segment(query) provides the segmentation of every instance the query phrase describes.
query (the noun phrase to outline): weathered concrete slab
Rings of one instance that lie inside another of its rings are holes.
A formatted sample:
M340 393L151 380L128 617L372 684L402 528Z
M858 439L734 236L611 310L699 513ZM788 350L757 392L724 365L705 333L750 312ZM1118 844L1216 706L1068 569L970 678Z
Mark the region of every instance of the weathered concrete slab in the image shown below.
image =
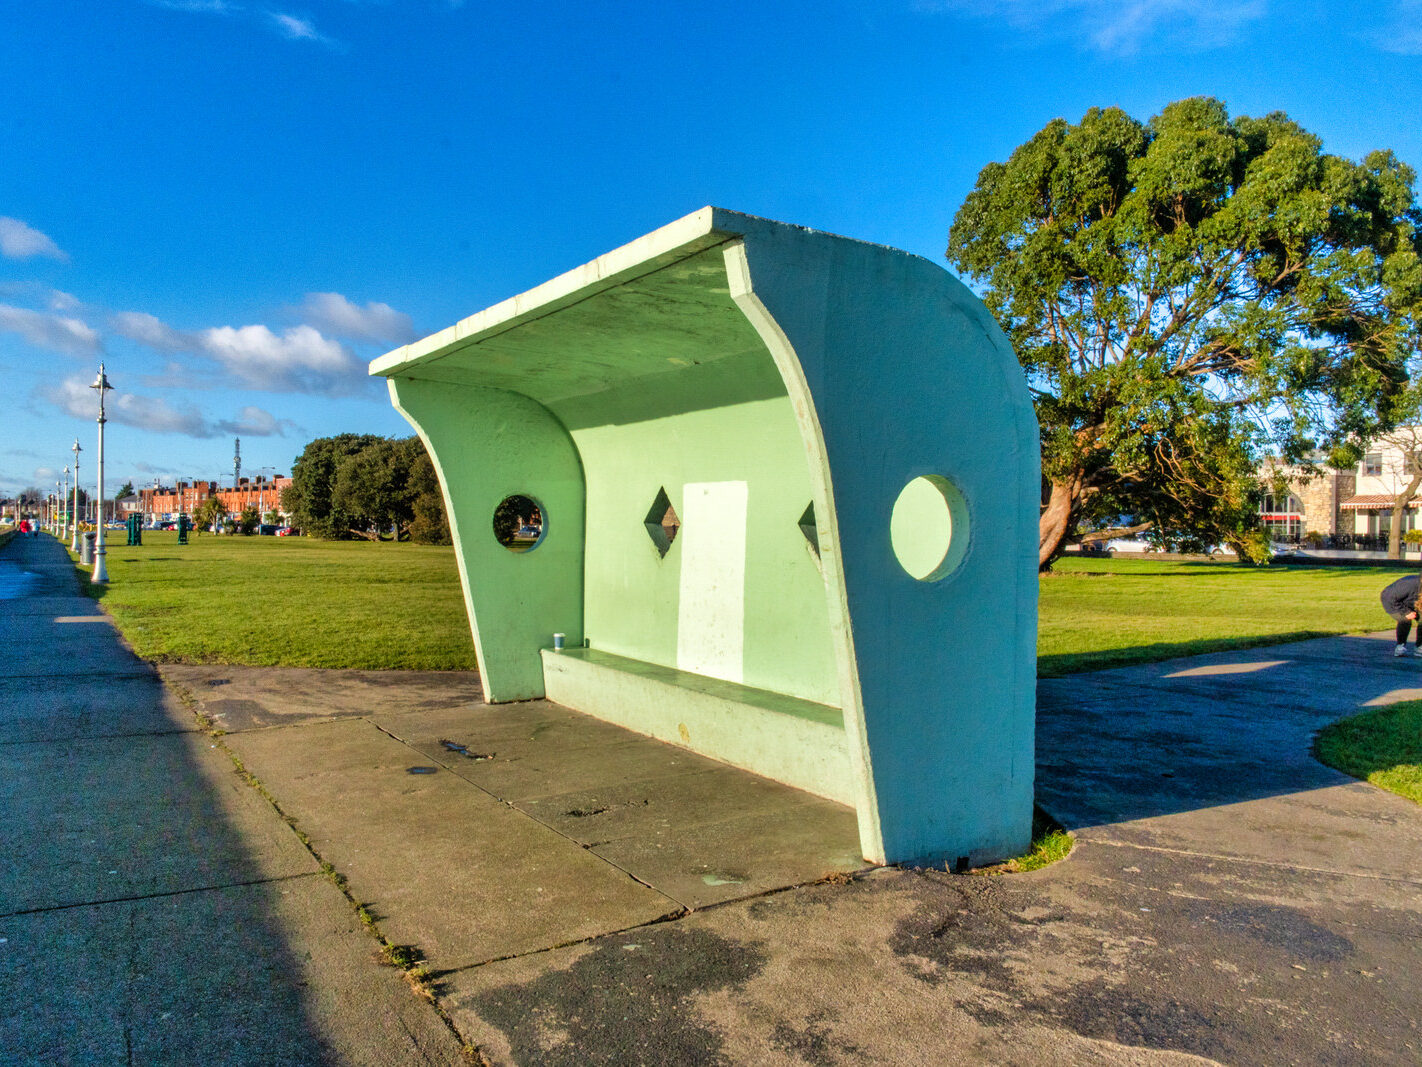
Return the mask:
M175 734L0 745L0 781L8 783L4 805L0 805L0 840L6 842L7 861L0 865L0 914L236 884L310 873L319 869L314 859L259 795L238 777L229 759L202 734Z
M886 870L848 886L820 885L695 913L675 922L449 976L448 1003L457 1023L496 1064L650 1064L658 1062L1124 1064L1412 1063L1422 1045L1413 1010L1419 997L1406 976L1422 959L1415 933L1420 914L1417 887L1326 875L1304 875L1299 898L1281 902L1278 874L1228 865L1202 869L1194 858L1087 843L1066 865L1012 880Z
M855 846L855 816L852 809L807 795L803 804L779 803L734 819L681 826L671 823L654 833L630 836L593 846L591 851L692 908L740 899L868 867Z
M361 718L409 748L384 746L378 759L367 746L374 734L320 733L300 736L317 750L320 773L407 775L410 765L423 764L458 777L509 807L524 814L605 860L620 881L630 875L672 901L668 909L727 901L862 868L852 810L541 700L512 704L465 704L462 698L475 682L457 674L411 676L409 689L391 684L405 674L386 673L379 687L367 686L371 671L313 671L164 667L165 677L197 698L204 713L241 735L227 738L237 751L253 751L245 731L260 733L263 721L293 721L313 731L329 721L311 684L327 676L333 681L335 718ZM282 693L288 676L297 692L295 710L283 710ZM221 715L235 700L256 703L257 710ZM384 709L359 717L357 709L377 705ZM283 749L273 741L259 741L263 751ZM568 934L539 947L574 939Z
M469 672L426 672L331 670L284 668L277 670L226 665L165 664L159 669L165 681L188 691L201 700L206 714L224 730L237 731L290 723L379 714L395 709L429 711L480 706L482 695L477 675Z
M0 1040L7 1064L274 1064L387 1065L464 1063L459 1042L428 1007L413 996L399 972L372 962L374 944L340 893L320 874L290 880L0 917Z
M668 834L691 836L690 831L718 823L760 814L787 798L785 786L724 766L690 769L671 780L663 777L611 782L589 789L520 801L519 808L583 845L595 845L635 837L661 837ZM838 811L852 816L852 809L824 801L826 811ZM802 793L789 795L807 802L818 800ZM783 813L776 807L777 818Z
M539 749L585 749L623 744L633 740L643 740L662 749L659 743L545 700L493 705L480 704L452 709L393 708L371 716L382 728L420 750L435 754L450 752L441 742L448 739L473 751L513 761Z
M386 935L396 942L418 945L438 969L463 967L650 922L681 910L676 901L646 886L445 769L429 774L410 774L410 767L429 766L419 753L363 720L344 720L316 725L246 732L226 740L310 838L316 850L348 878L352 892L375 912Z
M595 790L609 783L677 778L723 766L689 752L623 731L620 741L570 748L550 742L545 734L526 740L508 739L495 750L495 759L453 764L459 774L496 796L519 805L538 799L576 791ZM764 781L750 774L746 777L752 781Z

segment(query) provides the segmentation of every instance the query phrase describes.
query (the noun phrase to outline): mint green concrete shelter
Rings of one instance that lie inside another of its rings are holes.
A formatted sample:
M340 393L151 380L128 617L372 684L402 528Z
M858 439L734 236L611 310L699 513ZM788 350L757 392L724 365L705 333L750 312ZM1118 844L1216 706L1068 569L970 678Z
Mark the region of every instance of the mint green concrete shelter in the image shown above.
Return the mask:
M441 479L486 697L494 702L543 697L854 807L866 860L982 863L1024 851L1030 839L1034 767L1038 434L1026 383L1006 339L979 300L938 265L897 250L709 207L374 362L370 373L387 377L394 403L422 437ZM493 513L514 495L536 503L543 530L529 551L512 551L495 537Z

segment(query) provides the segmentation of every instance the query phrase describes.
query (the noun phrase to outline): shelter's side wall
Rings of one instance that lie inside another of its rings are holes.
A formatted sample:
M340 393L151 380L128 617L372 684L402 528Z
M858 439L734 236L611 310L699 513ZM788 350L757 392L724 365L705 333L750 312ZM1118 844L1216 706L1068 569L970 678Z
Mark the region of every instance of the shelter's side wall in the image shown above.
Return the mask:
M976 297L939 267L907 254L782 227L747 227L744 246L754 292L797 352L823 433L859 684L859 709L846 707L846 727L864 732L886 860L991 860L1024 850L1030 838L1034 769L1037 459L1036 425L1025 383L1004 337ZM890 538L890 517L900 490L922 474L947 477L966 499L968 549L958 568L937 582L917 581L899 567Z
M585 631L594 649L837 706L839 690L821 572L797 523L813 497L810 478L788 397L720 406L657 419L589 427L573 431L587 474L587 523ZM660 557L644 523L659 489L664 489L683 524L665 557ZM767 365L753 373L774 373L764 352L754 357Z
M563 426L548 410L525 396L507 391L396 377L389 379L393 403L422 437L440 478L486 697L491 702L539 698L545 694L540 649L551 646L553 632L564 632L570 645L581 643L584 498L583 477L577 451ZM496 505L513 493L529 496L543 507L546 531L539 546L522 554L509 551L494 538L492 522Z

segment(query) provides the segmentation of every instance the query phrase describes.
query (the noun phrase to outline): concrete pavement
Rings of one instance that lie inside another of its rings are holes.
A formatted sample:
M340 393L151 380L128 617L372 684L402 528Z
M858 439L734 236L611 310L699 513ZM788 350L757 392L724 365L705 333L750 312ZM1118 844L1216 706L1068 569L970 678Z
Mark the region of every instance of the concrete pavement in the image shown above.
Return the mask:
M316 860L272 807L237 775L229 757L198 729L195 718L125 646L93 601L80 593L70 561L55 539L16 537L0 554L0 873L0 1060L16 1064L451 1064L464 1062L461 1043L430 1008L414 998L399 972L376 962L377 946Z
M242 760L396 943L416 945L428 956L439 1001L461 1036L491 1062L525 1064L838 1063L1177 1064L1412 1064L1422 1061L1422 809L1326 769L1308 755L1314 731L1359 707L1422 697L1422 660L1392 660L1390 635L1335 638L1041 682L1037 793L1079 840L1068 861L1029 875L999 877L859 868L848 811L541 702L488 708L470 676L169 666L167 694L73 587L61 552L43 538L0 551L0 589L26 587L22 598L0 601L6 689L0 702L0 842L21 861L0 871L0 1046L44 1062L106 1062L139 1040L132 1062L182 1062L193 1047L213 1062L454 1062L460 1041L373 956L372 940L280 815L233 773L225 748ZM227 733L217 740L197 732L176 691ZM71 645L72 684L49 662Z

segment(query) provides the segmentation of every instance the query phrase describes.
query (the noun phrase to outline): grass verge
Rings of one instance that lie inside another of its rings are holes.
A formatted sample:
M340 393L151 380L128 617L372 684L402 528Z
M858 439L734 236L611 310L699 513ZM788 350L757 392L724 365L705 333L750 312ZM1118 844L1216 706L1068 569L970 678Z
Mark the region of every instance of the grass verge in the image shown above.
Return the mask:
M143 546L107 545L108 585L84 587L101 602L139 655L151 661L327 668L474 670L475 659L454 556L450 547L360 542L321 542L313 539L193 535L190 544L179 546L174 532L145 531Z
M1040 578L1038 670L1040 678L1234 649L1244 649L1327 635L1392 628L1378 602L1378 591L1405 572L1390 567L1252 567L1232 562L1067 559L1059 561L1054 572Z
M1320 731L1314 745L1315 756L1325 764L1422 805L1422 701L1409 701L1370 711L1337 722Z
M1074 840L1068 832L1041 808L1034 806L1031 847L1027 853L992 866L977 869L971 873L990 875L1027 872L1037 870L1064 859L1069 855L1074 845Z

